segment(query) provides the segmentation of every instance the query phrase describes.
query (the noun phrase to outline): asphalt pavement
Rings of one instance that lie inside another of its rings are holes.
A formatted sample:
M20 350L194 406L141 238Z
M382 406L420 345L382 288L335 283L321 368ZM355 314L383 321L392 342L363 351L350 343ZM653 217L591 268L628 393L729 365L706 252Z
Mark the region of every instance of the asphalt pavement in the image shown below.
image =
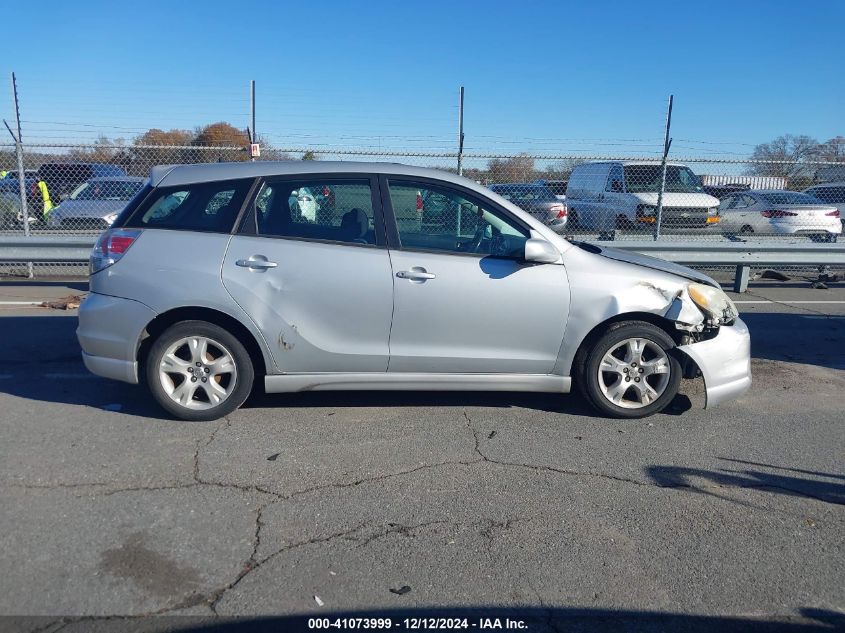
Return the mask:
M433 614L523 618L532 630L666 630L825 630L845 626L845 283L818 290L805 283L753 283L749 293L734 297L752 333L754 386L746 396L705 412L701 381L689 381L670 411L641 421L599 419L576 395L455 393L321 393L253 396L245 407L217 423L185 423L166 418L141 388L104 380L85 372L75 338L76 312L41 308L31 304L85 292L84 284L0 284L0 570L0 615L0 627L22 631L86 631L118 623L135 631L220 626L219 616L281 616L273 630L295 628L290 616L332 617L341 613L394 617ZM90 621L79 616L134 616L131 620Z

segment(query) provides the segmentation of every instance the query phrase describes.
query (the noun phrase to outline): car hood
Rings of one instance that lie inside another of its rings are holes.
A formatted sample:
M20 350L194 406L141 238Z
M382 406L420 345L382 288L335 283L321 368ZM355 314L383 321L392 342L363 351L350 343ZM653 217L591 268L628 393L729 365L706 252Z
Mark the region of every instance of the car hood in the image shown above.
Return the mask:
M658 258L653 257L634 252L601 246L589 242L571 242L586 251L614 260L668 273L697 282L713 286L719 288L719 284L709 276L684 266Z
M121 211L126 205L128 201L120 200L65 200L61 204L54 208L52 212L58 216L73 217L90 217L101 218L112 213Z
M691 193L665 192L663 196L663 203L665 207L688 208L711 208L719 205L719 199L703 192ZM658 202L658 192L637 192L632 194L635 197L643 204L657 206Z

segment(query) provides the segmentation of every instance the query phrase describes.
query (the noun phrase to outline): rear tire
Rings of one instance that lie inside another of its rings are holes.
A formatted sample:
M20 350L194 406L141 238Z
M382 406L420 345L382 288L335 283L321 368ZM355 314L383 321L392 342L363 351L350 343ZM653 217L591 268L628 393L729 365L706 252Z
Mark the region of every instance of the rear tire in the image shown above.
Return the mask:
M174 417L189 421L206 421L218 419L236 410L250 394L254 380L254 370L250 356L246 349L230 332L212 323L195 320L176 323L164 331L153 343L146 358L145 375L150 392L159 405Z
M603 415L615 418L643 418L663 410L677 395L682 375L681 365L673 355L674 341L665 331L650 323L642 321L625 321L614 324L588 348L580 354L576 366L577 386L587 401Z

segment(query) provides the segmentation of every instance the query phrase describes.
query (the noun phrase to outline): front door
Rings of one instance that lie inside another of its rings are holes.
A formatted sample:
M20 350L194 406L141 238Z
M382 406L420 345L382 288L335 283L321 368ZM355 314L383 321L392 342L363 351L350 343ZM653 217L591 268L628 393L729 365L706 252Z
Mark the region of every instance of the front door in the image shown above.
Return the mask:
M550 374L557 359L569 310L569 288L565 267L557 264L527 264L521 260L530 230L522 222L478 194L439 181L414 181L391 177L385 180L392 213L386 212L388 227L394 242L390 250L394 289L394 311L390 342L390 372L480 373Z
M393 301L392 271L385 243L378 195L373 195L375 180L368 177L328 177L271 179L263 185L241 233L233 237L223 264L222 279L228 292L256 323L270 348L277 366L285 373L310 372L385 372L388 364L388 347Z

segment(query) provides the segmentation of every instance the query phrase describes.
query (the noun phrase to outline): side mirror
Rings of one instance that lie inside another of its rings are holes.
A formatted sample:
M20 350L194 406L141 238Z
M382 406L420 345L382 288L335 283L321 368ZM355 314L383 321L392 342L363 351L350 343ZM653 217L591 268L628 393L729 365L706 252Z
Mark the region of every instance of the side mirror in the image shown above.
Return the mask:
M524 258L525 262L542 263L556 263L560 258L560 254L553 244L543 239L532 238L525 241Z

